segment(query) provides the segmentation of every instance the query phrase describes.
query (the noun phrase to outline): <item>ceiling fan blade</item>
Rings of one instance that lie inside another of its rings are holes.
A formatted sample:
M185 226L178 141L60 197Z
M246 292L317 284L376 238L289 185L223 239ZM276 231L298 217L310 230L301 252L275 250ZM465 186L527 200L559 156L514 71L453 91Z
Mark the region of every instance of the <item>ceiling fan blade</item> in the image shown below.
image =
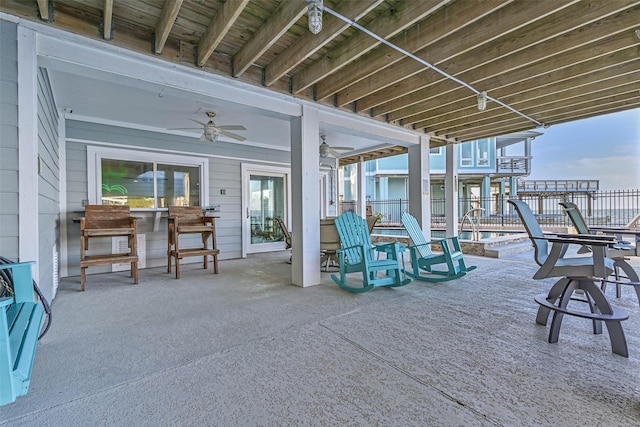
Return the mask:
M202 130L202 128L168 128L170 129L166 129L169 130Z
M217 126L218 129L223 130L247 130L244 126L240 125L223 125L221 126Z
M352 147L334 146L331 146L332 149L337 150L348 151L352 151L355 149Z
M190 118L188 119L199 124L203 126L206 126L206 123L193 119Z
M335 157L340 157L341 155L342 154L336 151L331 148L330 147L329 152Z
M221 134L226 136L237 140L242 141L246 140L247 139L239 135L235 134L231 132L223 131L225 130L220 130L220 132Z

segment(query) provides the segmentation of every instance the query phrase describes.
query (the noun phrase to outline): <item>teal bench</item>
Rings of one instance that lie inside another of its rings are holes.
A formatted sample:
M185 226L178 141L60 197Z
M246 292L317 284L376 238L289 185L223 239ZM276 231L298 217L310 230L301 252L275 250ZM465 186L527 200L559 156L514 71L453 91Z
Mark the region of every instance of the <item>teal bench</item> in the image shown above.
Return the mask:
M0 298L0 405L4 405L15 401L18 396L24 395L28 392L38 337L44 314L44 309L35 299L32 275L32 266L35 262L25 262L21 263L0 265L0 270L11 270L15 296L11 297Z

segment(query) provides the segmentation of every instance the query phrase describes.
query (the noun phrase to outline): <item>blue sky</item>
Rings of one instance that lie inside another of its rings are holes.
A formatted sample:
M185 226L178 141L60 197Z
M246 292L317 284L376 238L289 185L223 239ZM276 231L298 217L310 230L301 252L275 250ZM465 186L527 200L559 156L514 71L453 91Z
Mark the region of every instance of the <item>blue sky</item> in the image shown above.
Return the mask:
M532 143L532 173L526 180L540 179L595 179L600 180L600 190L631 189L640 189L640 108L552 126L544 130L544 135L537 137Z

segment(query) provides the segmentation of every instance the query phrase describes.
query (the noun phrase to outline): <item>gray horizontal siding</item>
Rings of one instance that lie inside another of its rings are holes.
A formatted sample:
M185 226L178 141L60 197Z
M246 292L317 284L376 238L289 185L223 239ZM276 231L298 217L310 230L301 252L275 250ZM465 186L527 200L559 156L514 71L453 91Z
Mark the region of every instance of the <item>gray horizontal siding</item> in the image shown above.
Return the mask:
M48 301L52 300L55 293L54 284L57 279L54 275L59 269L53 256L54 251L59 253L59 196L60 188L59 171L58 115L48 76L45 70L39 68L38 77L38 155L40 159L40 169L38 181L38 217L39 283L39 287Z
M0 20L0 176L0 220L3 224L0 228L0 255L13 260L18 260L19 250L18 225L19 218L18 199L18 130L17 43L17 28L15 24Z

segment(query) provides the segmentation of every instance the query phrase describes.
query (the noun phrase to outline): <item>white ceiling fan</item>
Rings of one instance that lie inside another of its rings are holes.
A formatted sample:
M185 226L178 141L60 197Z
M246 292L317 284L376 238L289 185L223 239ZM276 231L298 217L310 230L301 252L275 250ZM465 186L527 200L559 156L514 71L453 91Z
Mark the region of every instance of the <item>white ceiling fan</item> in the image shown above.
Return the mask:
M326 143L326 136L322 135L321 138L322 142L319 147L319 154L321 158L326 158L330 155L336 157L340 157L341 155L340 151L353 151L354 149L353 147L349 147L331 146Z
M246 138L234 133L227 131L232 130L247 130L243 125L223 125L219 126L214 123L212 119L216 116L216 112L205 112L209 119L210 120L206 123L193 119L188 119L199 124L203 127L201 128L174 128L170 130L186 130L201 129L204 131L199 141L207 141L216 142L220 134L243 142Z

